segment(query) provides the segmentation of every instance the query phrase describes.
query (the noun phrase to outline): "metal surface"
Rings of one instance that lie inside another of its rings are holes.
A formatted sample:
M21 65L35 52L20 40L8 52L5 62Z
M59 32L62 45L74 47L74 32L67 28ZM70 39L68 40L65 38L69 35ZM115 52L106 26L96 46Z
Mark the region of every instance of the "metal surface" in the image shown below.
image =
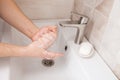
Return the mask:
M42 63L43 65L47 67L50 67L54 65L54 60L44 59L43 58Z
M58 23L61 24L59 25L63 27L76 28L77 30L76 37L75 38L75 42L76 44L80 44L83 38L84 34L84 30L86 26L86 24L82 24L78 21L65 21Z

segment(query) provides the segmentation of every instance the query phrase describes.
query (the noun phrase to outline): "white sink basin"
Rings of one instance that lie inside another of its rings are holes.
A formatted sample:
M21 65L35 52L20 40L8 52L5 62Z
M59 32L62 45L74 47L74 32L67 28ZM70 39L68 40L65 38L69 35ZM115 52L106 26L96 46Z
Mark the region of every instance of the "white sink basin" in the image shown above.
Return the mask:
M54 66L48 67L45 66L41 63L42 59L28 58L15 58L11 59L11 66L12 64L11 71L11 79L9 80L119 80L116 77L104 62L96 52L95 53L93 57L86 59L87 58L82 58L78 56L78 51L77 53L75 45L73 42L69 42L71 43L68 43L68 51L63 54L65 54L64 57L59 58L54 60L55 62Z
M78 53L76 45L72 42L71 41L67 42L68 50L65 52L66 41L69 40L74 40L73 36L76 34L71 30L71 31L67 29L65 30L62 31L64 32L60 32L58 39L56 42L49 50L56 51L64 53L64 57L59 58L54 60L54 62L55 62L53 66L49 67L44 66L41 62L42 62L42 59L38 58L28 58L24 57L20 58L11 58L10 62L10 66L9 67L10 71L9 76L10 78L6 80L118 80L116 77L109 68L104 62L99 55L95 52L95 54L93 57L86 59L87 58L82 58L78 56ZM12 39L12 43L20 45L26 45L30 43L31 41L26 37L22 35L24 34L19 33L19 32L12 28L11 33L12 31L12 35L11 37ZM56 25L59 21L35 21L35 25L36 24L39 26L48 25L52 25L52 24ZM6 77L8 77L7 75Z

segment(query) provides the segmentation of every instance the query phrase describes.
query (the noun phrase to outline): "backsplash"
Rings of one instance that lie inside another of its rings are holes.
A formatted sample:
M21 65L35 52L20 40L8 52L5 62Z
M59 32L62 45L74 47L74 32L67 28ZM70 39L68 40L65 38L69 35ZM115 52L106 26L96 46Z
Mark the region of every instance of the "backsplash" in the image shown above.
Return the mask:
M17 3L22 10L29 18L34 19L68 19L70 16L71 12L73 8L74 2L74 0L16 0Z
M110 67L120 80L120 44L120 26L120 0L76 0L75 3L74 11L81 14L87 15L90 19L90 20L87 27L86 32L86 36L89 40L95 47L98 52Z
M4 20L0 19L0 42L2 40L3 30L3 21Z

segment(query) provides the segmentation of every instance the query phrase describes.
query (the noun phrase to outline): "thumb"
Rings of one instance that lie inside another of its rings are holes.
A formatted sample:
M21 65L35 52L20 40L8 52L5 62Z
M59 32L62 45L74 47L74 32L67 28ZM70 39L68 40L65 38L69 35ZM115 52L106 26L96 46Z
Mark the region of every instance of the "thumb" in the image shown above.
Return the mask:
M50 30L48 31L56 33L57 31L57 26L51 26L47 28Z
M43 34L48 33L48 28L47 27L44 27L40 28L38 32L33 36L32 41L38 40L41 36L42 38L42 35L45 35Z

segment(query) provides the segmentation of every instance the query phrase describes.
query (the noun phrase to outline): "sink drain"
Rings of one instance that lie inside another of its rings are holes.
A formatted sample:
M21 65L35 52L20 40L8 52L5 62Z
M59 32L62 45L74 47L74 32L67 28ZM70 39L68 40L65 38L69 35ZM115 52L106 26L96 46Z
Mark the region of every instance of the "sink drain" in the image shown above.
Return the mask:
M43 65L47 67L50 67L54 65L54 60L43 59L42 62Z
M66 52L68 48L66 44L65 49Z

